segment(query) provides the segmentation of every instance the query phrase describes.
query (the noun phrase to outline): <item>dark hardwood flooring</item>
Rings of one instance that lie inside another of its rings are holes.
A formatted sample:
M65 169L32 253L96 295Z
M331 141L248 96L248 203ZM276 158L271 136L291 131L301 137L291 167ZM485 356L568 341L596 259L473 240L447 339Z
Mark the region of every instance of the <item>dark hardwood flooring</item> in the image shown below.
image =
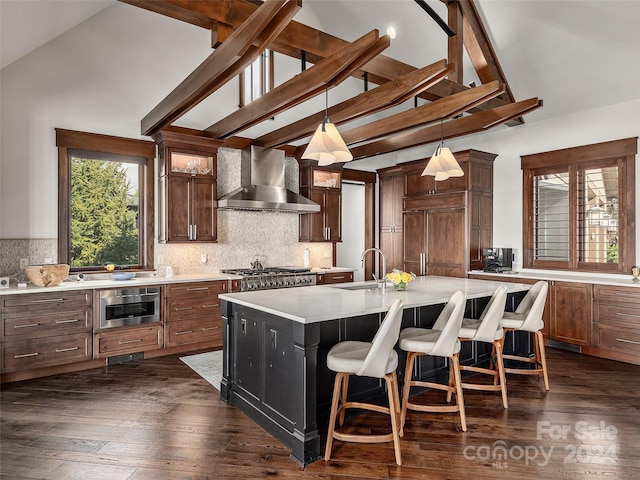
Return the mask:
M290 459L287 449L236 409L220 401L217 391L175 356L164 357L81 372L1 385L1 412L0 477L15 479L152 480L161 479L253 479L266 478L343 480L352 479L491 479L495 478L538 479L640 478L640 367L548 348L551 390L545 394L541 379L508 375L509 410L502 409L499 393L465 391L468 432L460 432L458 415L409 412L402 445L403 466L396 466L392 444L361 445L336 442L331 462L319 461L303 469ZM386 425L387 420L372 412L349 420L354 429Z

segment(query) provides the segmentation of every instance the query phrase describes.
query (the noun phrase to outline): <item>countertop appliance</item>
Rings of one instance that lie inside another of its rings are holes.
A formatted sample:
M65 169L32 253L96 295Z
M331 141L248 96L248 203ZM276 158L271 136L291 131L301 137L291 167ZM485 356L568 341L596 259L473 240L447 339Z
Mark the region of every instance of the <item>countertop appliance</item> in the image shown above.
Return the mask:
M484 271L497 273L509 271L512 271L513 260L514 260L512 248L498 248L495 247L491 248L483 248L483 256L485 259L485 264Z
M241 283L241 291L251 291L316 285L316 275L310 272L310 268L280 267L271 267L269 268L235 269L224 269L220 272L242 276Z
M100 328L102 329L156 322L160 322L160 287L139 287L123 288L104 290L99 290L100 320Z

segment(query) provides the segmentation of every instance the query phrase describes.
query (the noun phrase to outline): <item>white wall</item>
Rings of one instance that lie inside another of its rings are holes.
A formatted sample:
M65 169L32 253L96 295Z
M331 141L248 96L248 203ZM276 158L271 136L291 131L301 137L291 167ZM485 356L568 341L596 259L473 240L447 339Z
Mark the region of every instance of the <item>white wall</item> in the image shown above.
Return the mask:
M355 268L354 277L354 281L364 281L364 270L361 265L361 255L364 250L365 240L365 225L363 212L365 207L365 191L364 184L342 183L342 242L337 244L336 250L337 266Z

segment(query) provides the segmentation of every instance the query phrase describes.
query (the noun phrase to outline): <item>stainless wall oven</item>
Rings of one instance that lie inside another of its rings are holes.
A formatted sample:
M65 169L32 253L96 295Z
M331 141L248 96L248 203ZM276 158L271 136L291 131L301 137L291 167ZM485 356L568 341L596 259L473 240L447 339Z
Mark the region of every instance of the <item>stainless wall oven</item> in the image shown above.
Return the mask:
M115 289L103 290L99 291L99 308L100 328L102 329L156 322L160 321L160 286L148 287L122 288Z

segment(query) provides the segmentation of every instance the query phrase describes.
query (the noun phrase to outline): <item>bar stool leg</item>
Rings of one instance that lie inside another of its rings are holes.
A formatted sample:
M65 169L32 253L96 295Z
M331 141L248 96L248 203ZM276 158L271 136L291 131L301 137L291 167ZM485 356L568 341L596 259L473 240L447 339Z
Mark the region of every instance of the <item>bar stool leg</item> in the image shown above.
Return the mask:
M403 389L402 405L401 414L401 429L403 430L405 424L408 402L410 391L411 384L413 373L413 367L415 358L418 354L415 352L407 352L407 357Z
M331 455L332 445L333 441L333 437L338 407L338 399L341 388L343 377L346 375L343 373L337 373L335 378L334 385L330 415L329 426L327 435L327 439L325 453L325 460L329 460Z
M453 391L455 388L455 380L454 365L452 361L450 361L449 364L449 376L448 385L450 388L447 392L446 400L448 404L451 401L452 397Z
M402 437L404 436L403 427L401 420L401 410L400 397L399 386L396 372L393 372L394 381L392 385L394 389L394 396L396 409L395 410L396 422L399 427L399 436Z
M506 384L506 375L504 369L504 360L502 354L504 341L504 338L494 341L493 345L493 349L495 349L496 354L496 358L497 368L498 374L494 378L494 386L499 377L500 382L503 406L506 410L508 408L508 404Z
M545 348L544 347L544 337L541 330L535 332L537 339L538 348L540 356L540 362L543 373L543 375L545 386L545 388L548 392L549 388L549 382L547 369Z
M341 394L341 405L346 404L347 400L349 380L349 374L344 379L342 383ZM339 426L343 426L344 422L346 409L341 409L339 416Z
M459 354L455 353L451 358L451 360L453 367L455 382L456 396L457 404L459 408L462 430L466 432L467 431L466 416L463 395L462 390L460 369L459 362Z
M389 412L391 420L395 455L397 465L402 465L400 443L400 435L399 430L403 429L399 424L399 407L398 386L396 374L397 373L393 372L390 374L386 374L385 378L387 385L389 404Z

